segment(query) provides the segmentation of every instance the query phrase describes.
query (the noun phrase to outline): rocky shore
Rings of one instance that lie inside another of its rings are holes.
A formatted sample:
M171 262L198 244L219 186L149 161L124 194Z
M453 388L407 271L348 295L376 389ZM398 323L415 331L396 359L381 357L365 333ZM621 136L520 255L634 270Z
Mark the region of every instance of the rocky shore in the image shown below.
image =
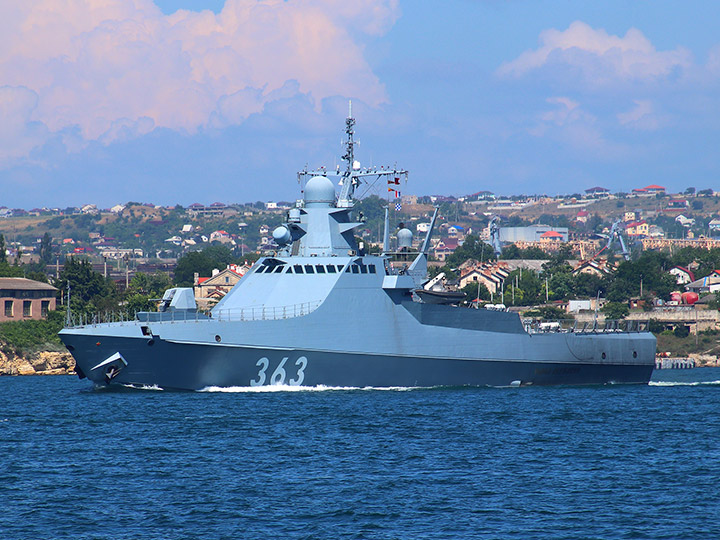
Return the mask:
M71 355L66 352L54 352L44 351L26 355L21 357L13 354L6 354L0 351L0 376L5 375L53 375L74 374L75 362Z

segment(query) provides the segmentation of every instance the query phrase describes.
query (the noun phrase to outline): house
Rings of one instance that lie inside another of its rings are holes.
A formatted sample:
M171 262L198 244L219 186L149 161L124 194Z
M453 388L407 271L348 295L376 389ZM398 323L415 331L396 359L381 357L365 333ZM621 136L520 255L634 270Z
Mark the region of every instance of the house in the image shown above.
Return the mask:
M110 208L110 212L115 214L119 214L120 213L125 209L125 205L119 204L116 205Z
M683 209L687 207L688 207L688 201L684 199L672 199L668 201L668 209Z
M548 231L540 235L540 242L548 243L555 242L555 243L559 242L563 242L564 238L563 234L555 231Z
M634 221L639 217L635 211L626 211L624 214L623 220L625 223Z
M572 275L585 274L594 275L600 277L608 276L611 272L610 268L608 268L606 261L600 260L589 260L585 261L581 261L576 265L572 271Z
M684 227L689 227L695 224L695 219L693 218L689 218L681 214L674 219Z
M693 272L685 267L679 266L675 266L669 270L668 273L676 277L676 284L687 284L695 281L695 277Z
M3 308L0 314L0 321L26 320L31 319L38 320L47 317L48 312L56 309L56 294L58 289L48 284L24 278L6 277L0 277L0 302Z
M194 279L194 293L197 304L200 309L207 309L227 294L232 288L250 268L252 266L247 263L243 265L237 265L233 264L229 265L223 270L214 269L211 277L201 277L196 273Z
M606 188L597 186L585 190L585 193L589 196L593 196L597 197L600 196L607 196L610 194L610 190Z
M199 203L193 203L188 207L187 212L192 216L223 216L227 210L229 210L228 206L220 202L215 202L208 206L203 205Z
M403 205L416 205L418 202L418 196L416 195L404 195L401 197L401 201Z
M209 240L210 242L217 241L223 243L227 243L232 241L229 233L223 230L213 231L210 235Z
M659 194L665 194L665 187L657 185L650 185L643 188L636 188L632 190L632 193L639 196L649 196Z
M720 230L720 218L714 218L716 219L712 219L709 223L708 226L711 232L715 232L719 230Z
M649 236L649 227L648 223L644 219L639 221L633 222L626 224L626 234L629 236Z
M510 273L505 262L497 262L495 263L490 263L470 265L462 269L459 281L459 287L462 288L472 283L477 282L483 284L493 294L501 290L503 283Z
M444 238L438 242L434 249L434 255L436 260L444 262L449 255L453 253L458 246L458 242L456 238Z
M585 210L581 210L577 213L576 217L576 221L579 223L586 223L589 218L589 212Z
M700 295L720 291L720 273L716 270L710 275L687 284L685 287L686 291L695 292Z

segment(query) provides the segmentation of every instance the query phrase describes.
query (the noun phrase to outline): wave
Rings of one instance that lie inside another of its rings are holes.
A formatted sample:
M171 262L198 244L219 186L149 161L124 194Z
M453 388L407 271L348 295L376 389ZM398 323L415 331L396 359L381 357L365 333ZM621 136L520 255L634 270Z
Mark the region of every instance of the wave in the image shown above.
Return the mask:
M716 380L714 381L650 381L649 384L651 386L672 387L673 386L716 386L720 385L720 380Z

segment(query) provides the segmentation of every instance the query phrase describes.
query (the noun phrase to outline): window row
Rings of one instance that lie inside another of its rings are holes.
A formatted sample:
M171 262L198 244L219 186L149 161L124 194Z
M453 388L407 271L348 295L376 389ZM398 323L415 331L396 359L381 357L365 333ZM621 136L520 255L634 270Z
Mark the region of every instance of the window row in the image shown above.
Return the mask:
M342 273L344 265L337 265L329 264L325 265L319 264L296 264L292 265L263 265L258 268L256 273L283 273L306 274L329 274ZM375 265L357 264L351 264L344 270L348 273L359 274L377 274L377 269Z
M4 314L5 318L11 318L15 317L15 302L11 300L4 300ZM22 302L22 317L28 318L33 316L32 309L32 302L27 300ZM45 318L48 314L50 301L41 301L40 311L40 315Z

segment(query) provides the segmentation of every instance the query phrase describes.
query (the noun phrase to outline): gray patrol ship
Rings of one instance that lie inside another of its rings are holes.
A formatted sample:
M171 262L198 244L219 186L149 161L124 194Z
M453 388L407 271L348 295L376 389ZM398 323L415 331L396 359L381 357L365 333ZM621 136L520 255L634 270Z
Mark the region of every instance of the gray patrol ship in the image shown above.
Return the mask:
M525 324L517 314L499 310L471 309L422 300L421 289L427 273L427 254L432 226L416 256L398 269L391 264L387 219L383 255L365 255L355 242L354 232L363 222L354 220L354 192L360 183L407 177L407 171L394 169L362 169L354 159L354 121L351 112L346 121L345 170L330 174L323 169L298 173L305 192L272 235L279 249L271 256L261 258L208 314L198 311L191 288L173 288L165 293L158 312L141 312L131 321L67 325L59 335L76 360L77 374L99 385L155 386L165 389L197 390L212 387L258 387L272 385L346 387L514 386L531 385L575 385L649 382L655 363L656 340L651 333L611 325L568 328ZM338 178L339 194L332 179Z

